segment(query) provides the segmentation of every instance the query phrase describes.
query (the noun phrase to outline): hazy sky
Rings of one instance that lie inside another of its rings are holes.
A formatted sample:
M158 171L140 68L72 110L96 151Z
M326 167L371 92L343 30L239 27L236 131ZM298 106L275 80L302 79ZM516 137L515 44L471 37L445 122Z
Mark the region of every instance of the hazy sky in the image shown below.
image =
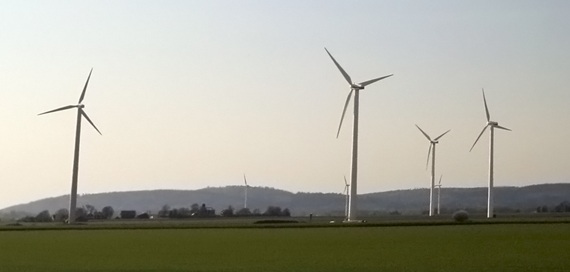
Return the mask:
M359 193L429 186L429 172L424 168L429 143L413 124L417 124L434 137L452 128L437 147L437 171L446 187L482 187L487 185L488 133L470 153L469 149L486 122L481 91L484 87L492 119L514 131L496 131L495 176L497 186L567 182L570 175L570 87L570 1L304 1L0 1L0 147L0 208L70 192L76 112L72 110L37 117L38 113L77 102L90 69L94 68L84 103L88 114L102 132L102 137L84 121L80 163L79 193L158 189L197 189L209 186L241 185L243 172L252 186L269 186L297 192L343 192L343 175L350 175L351 114L347 118L339 139L334 138L349 87L324 50L325 45L356 82L394 73L393 77L371 85L361 92L360 117Z

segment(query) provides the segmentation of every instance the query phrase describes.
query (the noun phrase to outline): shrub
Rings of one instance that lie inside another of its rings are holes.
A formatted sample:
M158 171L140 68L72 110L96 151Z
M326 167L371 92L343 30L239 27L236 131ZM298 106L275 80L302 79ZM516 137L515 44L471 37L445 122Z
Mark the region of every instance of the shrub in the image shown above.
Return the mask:
M51 215L48 210L45 210L41 212L35 217L35 222L49 222L53 221L53 219Z
M252 212L248 209L250 208L242 208L236 212L235 215L240 216L251 216L252 214Z
M105 219L111 219L113 217L114 213L114 209L110 206L106 206L101 210L102 214Z
M271 220L263 220L255 221L254 224L271 224L288 223L299 223L299 221L295 220L278 220L275 219Z
M463 210L460 210L453 213L452 218L457 222L464 222L468 220L469 219L469 215L467 211Z

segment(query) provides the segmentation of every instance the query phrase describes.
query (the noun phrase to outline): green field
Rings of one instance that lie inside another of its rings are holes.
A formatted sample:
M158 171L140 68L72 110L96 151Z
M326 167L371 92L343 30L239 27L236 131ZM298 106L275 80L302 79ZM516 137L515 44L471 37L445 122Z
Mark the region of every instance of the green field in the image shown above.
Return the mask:
M570 224L512 224L376 227L310 228L217 228L54 230L0 231L0 271L568 271L570 267Z

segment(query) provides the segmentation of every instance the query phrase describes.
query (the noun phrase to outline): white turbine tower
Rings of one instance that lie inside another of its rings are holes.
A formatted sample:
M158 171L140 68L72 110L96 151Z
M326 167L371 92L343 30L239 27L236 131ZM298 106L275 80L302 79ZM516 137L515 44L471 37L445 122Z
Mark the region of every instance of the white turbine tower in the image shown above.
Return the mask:
M244 195L244 208L247 208L248 192L248 188L250 187L247 182L247 180L245 174L244 175L245 190Z
M351 89L347 97L343 110L337 134L337 138L338 138L344 117L353 92L354 94L353 127L352 142L351 174L350 191L350 196L347 222L356 221L357 211L357 169L358 147L358 124L359 102L359 91L364 89L366 86L378 81L392 76L393 74L358 83L354 83L349 76L329 52L325 47L325 50L350 86Z
M430 141L430 145L428 151L426 166L426 170L427 168L429 163L430 157L430 152L432 156L431 175L431 179L429 207L429 216L433 216L434 207L433 206L433 201L435 181L435 162L436 144L439 144L438 140L450 131L450 130L447 131L432 140L427 133L425 133L417 124L416 126L426 138Z
M342 193L346 195L345 200L345 220L349 219L348 218L349 200L349 188L350 186L348 182L347 181L346 177L344 177L345 186L343 191L344 192Z
M438 187L438 191L437 204L437 213L439 216L440 212L440 203L441 189L442 185L441 184L442 175L441 174L439 181L437 185L434 186Z
M493 180L493 169L494 139L494 129L496 128L504 130L511 131L510 129L500 126L499 126L498 122L492 121L490 120L490 116L485 97L484 91L482 89L485 108L487 123L477 138L470 150L471 151L474 147L482 135L489 126L490 130L490 136L489 159L489 169L488 192L488 203L487 218L492 218L494 214L494 206L493 185L494 187Z
M84 105L80 103L83 101L92 71L94 69L91 69L83 90L80 97L77 105L72 105L66 106L49 111L38 114L40 115L74 108L78 109L77 117L75 142L74 157L72 177L72 182L70 198L69 211L69 223L75 222L77 199L78 174L79 166L80 137L81 131L81 121L83 117L92 125L99 134L101 133L87 115L84 110Z

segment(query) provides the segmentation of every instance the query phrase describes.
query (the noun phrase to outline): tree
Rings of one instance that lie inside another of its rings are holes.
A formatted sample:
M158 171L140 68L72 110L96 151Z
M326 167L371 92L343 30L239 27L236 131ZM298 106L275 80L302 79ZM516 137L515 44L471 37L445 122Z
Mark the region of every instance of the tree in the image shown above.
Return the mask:
M267 210L262 214L265 216L281 216L281 214L282 212L280 207L276 206L268 206Z
M191 213L195 214L199 214L198 213L200 209L200 205L196 203L195 203L191 205Z
M171 208L169 205L165 204L161 209L158 214L159 217L169 217L170 212Z
M92 213L92 218L100 220L105 219L109 219L103 214L104 213L100 211L96 211L93 215Z
M178 218L178 209L174 208L175 209L171 209L168 214L168 217L171 218Z
M85 209L83 208L76 208L76 212L75 217L76 215L75 221L80 222L86 222L88 220L87 215L87 213Z
M199 210L198 214L201 216L206 216L208 213L208 211L205 203L203 203Z
M236 212L235 213L236 216L251 216L252 214L252 212L248 209L250 208L242 208Z
M566 201L564 201L562 202L553 209L557 212L570 212L570 202Z
M281 212L281 216L288 217L292 216L291 215L291 214L288 208L286 208Z
M230 217L234 215L234 209L231 205L226 209L222 210L221 215L225 217Z
M109 219L113 218L114 212L114 211L113 207L109 206L105 206L102 210L102 214L104 218Z
M87 215L94 215L97 211L97 209L92 205L86 204L85 207L84 207L87 213Z
M49 222L53 221L53 219L50 214L48 210L45 210L41 212L35 217L35 222Z
M188 218L192 216L192 213L190 209L182 207L178 209L178 217L181 218Z
M67 209L63 208L58 210L53 214L54 221L60 222L64 222L68 219L69 215L69 211Z

